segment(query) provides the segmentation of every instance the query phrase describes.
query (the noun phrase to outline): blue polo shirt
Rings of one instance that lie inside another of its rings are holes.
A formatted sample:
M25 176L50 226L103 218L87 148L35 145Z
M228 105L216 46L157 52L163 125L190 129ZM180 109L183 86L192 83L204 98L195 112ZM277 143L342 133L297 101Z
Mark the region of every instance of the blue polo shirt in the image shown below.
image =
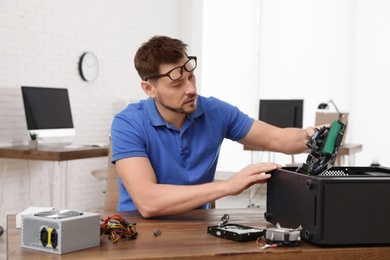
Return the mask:
M125 158L134 157L147 157L150 161L156 175L157 183L165 184L192 185L213 182L222 141L226 138L236 141L245 137L252 125L254 120L233 106L227 103L212 97L208 98L199 96L197 102L198 106L195 112L187 116L186 120L181 130L164 121L160 115L155 105L154 99L148 98L137 103L128 105L128 107L114 117L111 130L112 144L112 162ZM137 210L119 177L120 193L118 211L130 211ZM207 207L206 203L203 208Z

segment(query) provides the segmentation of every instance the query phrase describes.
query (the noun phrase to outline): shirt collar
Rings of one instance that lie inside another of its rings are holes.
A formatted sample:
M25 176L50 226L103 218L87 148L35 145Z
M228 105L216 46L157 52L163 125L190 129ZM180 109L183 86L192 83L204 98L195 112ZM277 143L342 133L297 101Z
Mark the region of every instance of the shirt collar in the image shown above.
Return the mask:
M154 99L150 98L149 98L145 100L145 108L144 112L146 116L149 120L152 125L155 126L159 126L166 125L166 123L159 113L155 104L155 103ZM187 116L189 117L186 118L191 118L189 119L193 120L203 114L205 110L203 105L202 102L199 102L201 98L202 97L198 96L197 103L197 108L195 112Z

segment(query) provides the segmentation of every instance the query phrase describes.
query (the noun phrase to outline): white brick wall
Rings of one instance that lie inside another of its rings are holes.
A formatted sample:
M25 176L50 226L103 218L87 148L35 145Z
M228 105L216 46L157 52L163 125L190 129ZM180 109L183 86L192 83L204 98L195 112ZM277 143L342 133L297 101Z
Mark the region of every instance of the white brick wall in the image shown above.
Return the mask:
M139 80L133 65L133 56L140 44L156 34L180 37L180 32L184 31L179 20L182 11L180 0L115 0L108 1L100 0L31 0L0 0L0 146L27 142L27 132L20 88L22 85L33 86L68 88L76 133L75 137L49 139L44 142L107 142L112 117L130 101L137 100L145 97L140 88ZM50 188L50 183L57 183L59 163L53 162L0 159L0 225L5 226L5 214L17 213L30 206L49 206L53 199L47 195L52 190L56 191L59 187ZM107 167L107 157L70 161L69 192L69 208L84 210L103 207L104 183L91 176L91 171ZM96 81L87 83L82 80L78 72L78 60L85 51L92 51L99 57L100 73Z

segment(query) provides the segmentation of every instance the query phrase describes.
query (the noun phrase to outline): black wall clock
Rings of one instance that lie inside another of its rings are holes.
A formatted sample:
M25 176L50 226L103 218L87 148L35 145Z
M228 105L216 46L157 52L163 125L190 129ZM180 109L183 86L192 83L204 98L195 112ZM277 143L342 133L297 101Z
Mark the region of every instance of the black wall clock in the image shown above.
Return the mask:
M96 79L99 73L99 63L97 57L94 53L90 52L85 52L81 57L79 63L79 71L82 78L86 81L92 81Z

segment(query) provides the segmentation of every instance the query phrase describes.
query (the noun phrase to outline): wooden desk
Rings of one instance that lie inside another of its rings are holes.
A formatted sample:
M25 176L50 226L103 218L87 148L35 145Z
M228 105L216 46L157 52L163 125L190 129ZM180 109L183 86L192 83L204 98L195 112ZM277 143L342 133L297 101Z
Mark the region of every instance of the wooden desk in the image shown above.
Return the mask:
M85 146L74 148L64 148L65 144L50 144L48 145L41 145L35 150L30 149L28 146L18 146L0 147L0 158L13 159L38 160L59 162L59 181L60 193L59 202L55 203L53 200L53 194L50 194L51 201L51 205L60 208L67 208L68 202L67 195L68 197L68 183L69 167L68 162L72 160L108 156L108 147L99 147ZM5 161L3 168L3 172L2 176L4 177L7 170L7 161ZM65 165L60 163L65 162Z
M8 216L7 241L7 257L14 260L25 259L31 260L36 259L199 259L252 259L388 259L390 252L390 247L330 247L322 248L303 241L299 247L281 247L262 250L255 241L237 242L213 236L207 234L207 226L216 225L224 213L231 215L229 222L257 227L273 226L264 220L262 210L253 208L243 209L222 209L194 210L187 213L166 217L155 218L146 220L137 213L118 213L128 221L137 223L138 238L134 240L121 239L115 244L110 241L107 236L101 237L101 246L61 255L57 255L30 249L22 248L20 240L21 229L15 229L15 215ZM161 235L157 237L152 233L158 229L161 231Z
M54 146L56 145L42 145L36 150L32 150L27 146L18 146L0 147L0 158L17 159L35 160L56 161L62 161L80 159L99 157L108 155L108 147L97 147L87 146L76 148L66 148L62 145Z
M339 147L338 154L335 164L337 167L337 165L341 166L344 165L345 161L345 156L348 156L349 160L348 166L352 166L355 165L355 154L361 151L362 151L362 144L343 144L343 145Z
M354 157L356 153L362 151L362 144L343 144L343 145L339 147L338 154L337 158L336 159L335 166L341 166L344 164L345 160L345 156L349 156L349 165L347 166L353 166L355 163ZM244 150L251 151L252 153L255 152L260 152L264 150L262 150L253 148L245 146L244 145ZM256 163L253 160L254 156L252 154L252 163Z

